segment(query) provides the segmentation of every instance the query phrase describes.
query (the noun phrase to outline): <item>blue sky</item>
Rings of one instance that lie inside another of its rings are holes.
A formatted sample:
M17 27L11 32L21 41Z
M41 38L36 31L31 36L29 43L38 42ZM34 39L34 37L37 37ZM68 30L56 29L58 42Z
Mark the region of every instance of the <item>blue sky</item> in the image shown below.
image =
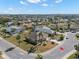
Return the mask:
M0 0L0 14L79 14L79 0Z

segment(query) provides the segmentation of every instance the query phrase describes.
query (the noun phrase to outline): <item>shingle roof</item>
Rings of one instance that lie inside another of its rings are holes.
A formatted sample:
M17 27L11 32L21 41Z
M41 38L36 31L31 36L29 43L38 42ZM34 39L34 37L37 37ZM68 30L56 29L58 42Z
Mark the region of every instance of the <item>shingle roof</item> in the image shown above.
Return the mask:
M43 32L45 32L49 34L53 34L54 32L54 31L47 27L38 27L34 30L36 31Z

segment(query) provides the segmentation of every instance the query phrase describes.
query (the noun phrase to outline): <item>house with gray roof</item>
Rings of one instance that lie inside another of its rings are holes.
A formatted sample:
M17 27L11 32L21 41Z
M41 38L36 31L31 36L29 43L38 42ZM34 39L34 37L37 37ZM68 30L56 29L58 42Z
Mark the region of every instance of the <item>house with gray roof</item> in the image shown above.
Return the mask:
M49 34L53 34L55 32L48 27L42 26L44 27L37 27L36 26L35 31L42 32Z
M16 34L23 31L23 28L21 27L14 26L10 26L6 28L6 31L11 34L11 35Z
M54 30L53 32L50 28L46 27L36 27L35 30L36 31L34 31L30 34L29 39L28 37L29 42L33 43L37 43L41 41L39 40L44 40L42 41L47 40L48 40L49 34L54 34Z

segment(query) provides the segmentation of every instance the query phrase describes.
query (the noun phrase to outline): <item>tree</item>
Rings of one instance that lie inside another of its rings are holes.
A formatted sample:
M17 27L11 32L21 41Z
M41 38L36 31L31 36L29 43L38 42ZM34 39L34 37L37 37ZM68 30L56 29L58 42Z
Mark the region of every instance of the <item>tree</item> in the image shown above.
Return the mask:
M27 52L28 50L28 55L29 53L33 53L37 50L36 49L34 46L30 47L29 51L28 49Z
M43 59L42 55L39 55L39 53L35 59Z
M64 39L64 35L61 35L59 41L62 41Z
M43 41L43 35L41 31L39 34L39 41L42 45ZM42 38L41 39L41 37L42 37Z
M70 21L68 21L68 29L70 29L70 25L71 27L70 22Z
M76 55L76 58L79 58L79 43L78 45L74 45L74 47L77 52L75 55Z
M18 41L20 47L21 40L20 42L21 36L18 34L16 37L16 38Z

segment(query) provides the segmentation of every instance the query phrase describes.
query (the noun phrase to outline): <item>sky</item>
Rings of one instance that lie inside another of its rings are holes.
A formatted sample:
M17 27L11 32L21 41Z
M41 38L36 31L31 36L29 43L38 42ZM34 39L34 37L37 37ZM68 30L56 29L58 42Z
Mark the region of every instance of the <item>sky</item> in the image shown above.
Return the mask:
M0 14L79 14L79 0L0 0Z

